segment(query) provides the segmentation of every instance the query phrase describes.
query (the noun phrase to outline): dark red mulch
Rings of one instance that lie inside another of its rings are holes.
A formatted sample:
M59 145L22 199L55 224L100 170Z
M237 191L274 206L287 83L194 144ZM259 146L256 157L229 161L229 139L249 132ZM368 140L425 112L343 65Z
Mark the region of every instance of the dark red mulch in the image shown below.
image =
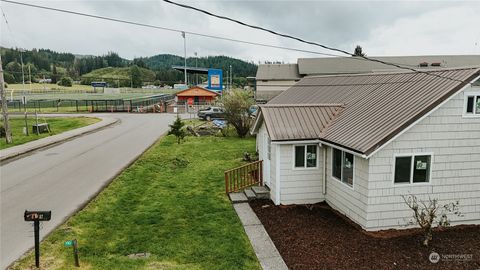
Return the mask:
M313 205L310 211L306 206L275 206L269 201L262 201L258 200L249 203L263 224L289 268L294 270L299 269L460 269L480 270L480 226L471 226L453 227L434 233L434 239L429 248L422 246L422 235L415 231L386 231L375 234L369 233L355 226L324 203ZM428 258L432 251L442 254L472 254L471 260L465 261L449 261L441 260L435 264L431 263Z

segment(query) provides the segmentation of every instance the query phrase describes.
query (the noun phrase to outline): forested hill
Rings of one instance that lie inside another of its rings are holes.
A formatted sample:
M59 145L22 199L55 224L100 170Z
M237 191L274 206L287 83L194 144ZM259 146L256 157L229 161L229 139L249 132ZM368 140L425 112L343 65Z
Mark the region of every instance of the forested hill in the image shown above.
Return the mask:
M244 77L255 76L257 68L257 66L251 62L247 62L242 60L225 56L209 56L207 57L197 57L199 58L191 57L187 58L187 66L192 67L214 68L221 69L226 72L231 64L233 72L236 76ZM184 58L180 56L168 54L160 54L152 57L139 58L145 63L147 67L153 70L168 70L174 65L184 66Z
M40 49L26 50L21 54L18 49L0 48L2 57L2 66L4 69L5 81L8 83L18 83L22 81L22 73L21 62L23 57L24 69L25 74L29 69L31 75L32 81L37 81L43 78L51 78L54 83L63 76L68 76L75 80L81 80L83 75L98 69L110 67L122 68L136 65L142 68L146 68L155 72L156 80L171 84L172 83L181 81L183 77L183 73L172 69L172 65L183 65L184 61L183 57L169 54L160 54L155 56L138 58L132 60L128 60L120 57L116 52L110 52L101 56L85 56L75 55L71 53L61 53L46 49ZM245 78L249 76L255 76L257 67L255 64L238 59L225 56L208 56L210 57L187 58L187 65L194 67L217 68L222 69L226 74L231 64L234 76L234 81L245 82ZM25 80L29 80L28 76Z

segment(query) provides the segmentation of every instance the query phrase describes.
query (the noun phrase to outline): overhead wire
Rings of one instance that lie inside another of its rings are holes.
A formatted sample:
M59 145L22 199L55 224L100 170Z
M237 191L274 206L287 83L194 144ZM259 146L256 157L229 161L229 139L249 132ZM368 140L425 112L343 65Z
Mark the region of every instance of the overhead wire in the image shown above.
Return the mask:
M370 61L380 63L386 65L419 73L429 74L429 75L437 77L451 80L463 83L471 83L465 81L443 76L436 74L431 74L431 72L418 70L413 68L373 58L368 57L363 55L356 55L351 53L344 50L329 46L316 42L310 41L294 36L282 33L269 29L259 26L243 22L226 16L215 14L211 12L192 6L175 2L168 0L163 0L163 2L178 6L182 8L193 10L207 15L221 19L230 21L246 27L270 33L274 35L298 41L302 43L317 46L329 50L341 53L349 56L356 57Z
M81 16L121 23L143 27L173 32L180 33L185 33L190 35L203 37L227 41L259 46L294 51L307 53L327 56L342 57L341 55L337 55L329 53L325 53L316 51L301 49L288 47L256 42L237 39L207 34L179 29L171 28L155 25L120 19L109 17L91 14L69 10L50 7L26 3L8 0L0 0L3 2L35 8L64 13Z

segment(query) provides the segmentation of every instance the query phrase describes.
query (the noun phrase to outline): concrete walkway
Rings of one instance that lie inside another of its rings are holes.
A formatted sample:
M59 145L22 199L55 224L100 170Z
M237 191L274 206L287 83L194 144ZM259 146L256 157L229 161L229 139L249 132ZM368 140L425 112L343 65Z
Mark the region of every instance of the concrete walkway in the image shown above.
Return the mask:
M246 233L252 245L258 259L261 265L263 270L288 270L288 268L265 229L256 215L253 211L248 203L235 203L233 206L243 225Z
M112 117L106 117L95 115L50 115L47 117L78 117L80 116L101 118L100 122L80 128L68 131L55 135L32 141L24 144L0 150L0 162L2 162L42 148L66 141L68 140L94 131L111 125L117 123L119 120Z

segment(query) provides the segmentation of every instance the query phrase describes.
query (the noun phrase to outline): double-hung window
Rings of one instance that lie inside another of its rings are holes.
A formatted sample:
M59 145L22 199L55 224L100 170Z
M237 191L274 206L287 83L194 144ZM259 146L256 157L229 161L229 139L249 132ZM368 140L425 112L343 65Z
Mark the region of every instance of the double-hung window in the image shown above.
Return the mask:
M294 163L294 167L297 168L316 168L317 166L317 145L302 145L298 146L295 146L294 151L295 158Z
M352 187L353 187L354 169L354 155L350 153L345 152L338 149L333 148L332 159L332 176L338 180Z
M394 180L394 184L407 183L426 183L430 182L431 155L419 154L417 155L404 155L395 157Z
M465 102L464 115L467 116L479 116L480 118L480 92L477 92L473 93L465 93Z

